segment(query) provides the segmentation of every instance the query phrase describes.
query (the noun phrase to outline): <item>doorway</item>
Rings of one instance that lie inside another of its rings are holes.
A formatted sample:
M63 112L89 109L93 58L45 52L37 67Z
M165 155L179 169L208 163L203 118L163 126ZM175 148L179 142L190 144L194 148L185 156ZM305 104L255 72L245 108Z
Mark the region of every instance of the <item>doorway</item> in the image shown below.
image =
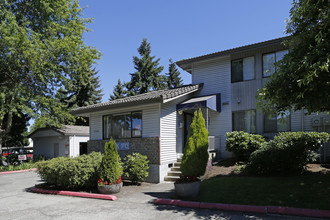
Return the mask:
M185 111L184 116L184 138L183 149L182 147L183 151L181 152L184 152L184 150L186 143L188 140L190 130L190 126L192 122L193 116L194 115L190 113L186 113Z
M59 143L54 143L54 158L58 157L59 155Z
M87 142L81 142L79 143L80 147L80 155L87 154Z

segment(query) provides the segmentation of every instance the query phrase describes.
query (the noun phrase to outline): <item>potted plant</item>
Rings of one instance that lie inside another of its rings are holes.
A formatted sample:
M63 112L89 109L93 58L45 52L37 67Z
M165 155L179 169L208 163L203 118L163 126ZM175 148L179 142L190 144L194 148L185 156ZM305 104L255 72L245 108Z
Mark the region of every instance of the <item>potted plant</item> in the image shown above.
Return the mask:
M208 132L205 126L205 121L202 114L200 108L199 111L195 111L192 123L191 123L189 135L188 140L184 149L184 152L181 164L181 170L182 174L178 180L174 183L175 187L175 191L178 196L184 198L192 198L196 197L199 193L200 189L200 181L199 177L204 175L206 169L209 156L208 153Z
M99 192L102 193L107 194L118 193L122 187L122 181L121 177L122 171L119 156L118 154L116 142L111 138L111 140L105 144L105 152L102 158L102 160L99 171L98 188Z

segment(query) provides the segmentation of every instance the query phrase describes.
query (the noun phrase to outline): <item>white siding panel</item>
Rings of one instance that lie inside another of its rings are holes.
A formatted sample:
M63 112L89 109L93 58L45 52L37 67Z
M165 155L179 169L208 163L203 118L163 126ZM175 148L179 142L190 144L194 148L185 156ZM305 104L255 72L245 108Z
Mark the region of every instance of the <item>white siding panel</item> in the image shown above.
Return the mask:
M142 111L142 137L160 137L160 115L159 104L153 104L151 105L147 105L133 106L128 108L112 109L107 110L93 113L90 114L90 140L103 140L103 124L102 126L103 120L103 116L105 115L123 113L134 111Z
M201 96L212 94L221 93L221 102L230 102L226 105L221 105L221 111L220 113L209 110L209 133L211 136L215 136L219 138L219 146L217 146L221 157L229 157L232 155L225 150L225 143L226 139L225 134L232 130L232 125L231 94L231 81L230 66L231 62L229 56L216 59L205 62L194 63L194 66L192 74L192 83L204 83L202 90L199 94Z
M176 105L189 99L193 96L189 94L189 95L184 96L174 100L167 103L162 104L161 109L161 124L160 128L161 136L160 140L161 152L161 164L167 163L171 163L175 162L177 158L177 153L182 153L182 147L183 133L181 128L179 128L179 122L183 122L183 117L177 113L176 109Z

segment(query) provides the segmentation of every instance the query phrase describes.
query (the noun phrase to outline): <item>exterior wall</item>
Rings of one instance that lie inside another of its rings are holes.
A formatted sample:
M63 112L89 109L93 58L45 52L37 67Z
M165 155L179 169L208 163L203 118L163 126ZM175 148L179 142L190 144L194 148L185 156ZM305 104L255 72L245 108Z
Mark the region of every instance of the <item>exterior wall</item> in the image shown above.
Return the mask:
M198 95L203 96L212 94L221 93L221 111L220 113L209 110L209 135L214 136L219 139L219 145L217 148L219 151L221 157L229 157L232 155L225 150L225 133L232 130L232 112L230 104L223 104L231 101L231 91L230 56L220 58L202 62L198 62L193 64L192 75L192 83L195 84L200 83L204 83L203 87Z
M80 155L80 142L87 142L89 140L89 136L70 136L69 139L70 145L69 143L70 148L69 148L70 153L70 157L76 157Z
M160 137L160 113L159 104L152 104L150 105L133 106L128 108L121 108L111 109L104 111L90 113L89 122L90 120L90 140L103 140L103 116L105 115L135 111L142 111L142 137Z
M35 156L40 155L44 156L48 159L53 158L54 156L54 144L57 143L59 144L59 156L69 156L65 151L65 145L69 144L69 137L65 136L58 136L54 137L45 137L33 138L34 148L34 152L33 152Z
M116 139L116 143L123 142L129 143L129 150L118 150L118 153L123 160L125 156L134 153L132 152L137 152L147 156L150 163L149 176L147 179L148 182L154 182L158 183L163 181L165 176L164 171L168 166L167 164L163 165L160 164L160 141L159 137L152 137L148 138L138 138ZM107 140L89 140L88 143L88 153L95 151L104 153L104 147Z
M182 140L183 134L179 127L179 123L184 121L180 120L179 116L176 110L176 105L187 100L193 96L191 95L187 95L169 102L165 103L161 105L160 131L160 138L161 160L161 164L165 164L172 163L176 162L178 156L177 153L182 153L182 141L180 144L180 140Z

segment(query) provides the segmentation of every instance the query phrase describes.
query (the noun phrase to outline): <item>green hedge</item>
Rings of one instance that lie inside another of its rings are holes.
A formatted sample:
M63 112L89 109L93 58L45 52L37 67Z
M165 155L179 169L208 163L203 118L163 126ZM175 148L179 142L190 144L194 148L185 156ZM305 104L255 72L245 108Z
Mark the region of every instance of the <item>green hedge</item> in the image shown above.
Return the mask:
M328 141L330 136L328 133L308 132L283 132L285 133L280 133L271 141L267 143L264 143L262 147L251 154L250 161L246 169L251 173L262 175L265 175L279 173L298 173L304 170L306 165L310 162L315 161L317 155L316 152Z
M60 157L52 159L47 161L37 162L36 166L38 169L38 173L43 180L50 184L60 187L72 189L88 189L95 188L97 184L98 176L98 170L101 164L102 156L100 152L94 152L88 155L84 155L74 158Z
M147 156L138 153L134 153L131 155L127 155L124 160L124 172L125 176L133 182L136 183L143 181L147 176L148 178L149 173L148 171L149 167L148 163L149 163Z
M227 139L226 140L226 147L227 151L232 152L235 156L237 159L246 161L250 158L251 153L260 148L261 146L265 141L265 139L260 135L258 135L247 133L243 131L234 131L232 132L227 132L226 135Z

